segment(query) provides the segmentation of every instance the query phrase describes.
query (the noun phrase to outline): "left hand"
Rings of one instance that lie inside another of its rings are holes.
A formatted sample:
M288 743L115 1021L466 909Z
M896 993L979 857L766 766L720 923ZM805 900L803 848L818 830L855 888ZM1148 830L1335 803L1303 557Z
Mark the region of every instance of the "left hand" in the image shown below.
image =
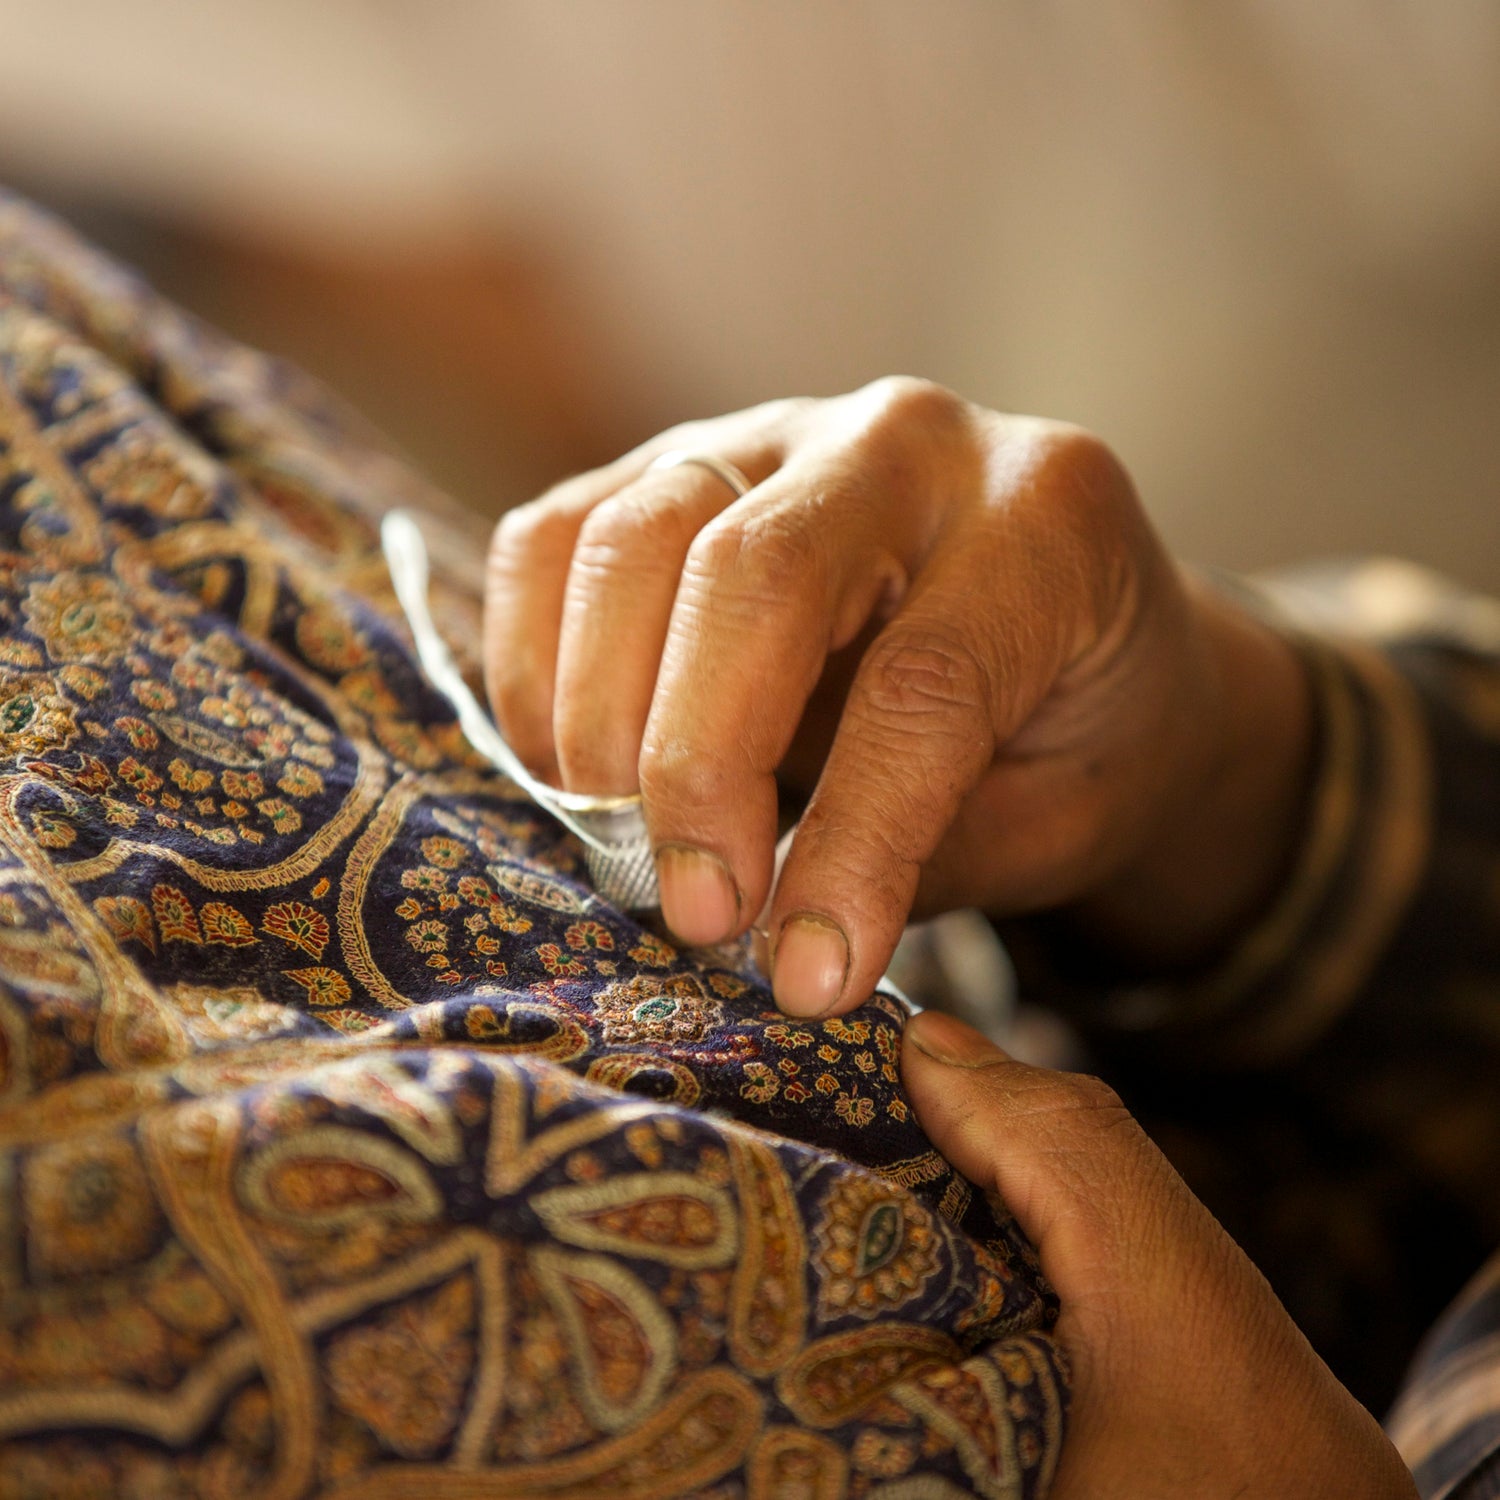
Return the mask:
M946 1016L924 1012L907 1027L901 1068L908 1094L932 1142L975 1183L998 1192L1034 1243L1063 1308L1054 1331L1073 1367L1073 1397L1068 1431L1050 1500L1416 1500L1415 1482L1376 1423L1332 1375L1285 1312L1266 1282L1105 1085L1097 1079L1039 1069L1015 1062L971 1029Z
M1300 833L1304 775L1312 739L1306 673L1286 640L1186 578L1153 531L1124 469L1102 441L1072 426L983 410L928 382L892 378L832 400L789 400L671 430L605 468L570 479L499 521L488 561L484 654L490 698L505 734L527 765L573 792L641 794L669 926L685 943L711 944L742 933L765 909L776 1003L802 1016L844 1012L869 996L910 915L973 905L995 916L1066 907L1098 944L1140 970L1192 966L1218 951L1266 902ZM754 487L743 497L701 466L652 467L671 448L711 454L740 468ZM779 783L808 797L772 896Z

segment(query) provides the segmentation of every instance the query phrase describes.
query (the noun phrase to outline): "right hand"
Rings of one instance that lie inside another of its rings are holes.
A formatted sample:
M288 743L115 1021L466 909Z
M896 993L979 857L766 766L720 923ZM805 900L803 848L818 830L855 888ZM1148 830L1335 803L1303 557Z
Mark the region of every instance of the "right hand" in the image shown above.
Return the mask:
M1075 427L984 411L925 381L886 380L834 400L785 401L671 430L605 468L571 479L500 520L489 557L484 650L489 694L506 736L529 764L575 791L642 794L669 925L688 943L712 943L744 931L768 901L776 1001L796 1015L835 1013L859 1003L882 973L909 913L969 905L999 915L1065 905L1147 962L1182 961L1211 948L1263 898L1293 836L1307 732L1305 685L1292 651L1268 629L1186 583L1147 523L1126 473L1101 442ZM742 500L701 467L649 468L670 447L712 453L735 463L755 484ZM773 895L778 771L808 798Z
M955 1019L928 1011L910 1021L903 1040L902 1075L908 1097L933 1144L975 1183L1002 1196L1035 1246L1063 1308L1053 1332L1070 1360L1072 1387L1067 1435L1050 1500L1417 1500L1414 1481L1376 1422L1335 1379L1282 1308L1265 1280L1184 1183L1111 1091L1097 1079L1021 1065Z

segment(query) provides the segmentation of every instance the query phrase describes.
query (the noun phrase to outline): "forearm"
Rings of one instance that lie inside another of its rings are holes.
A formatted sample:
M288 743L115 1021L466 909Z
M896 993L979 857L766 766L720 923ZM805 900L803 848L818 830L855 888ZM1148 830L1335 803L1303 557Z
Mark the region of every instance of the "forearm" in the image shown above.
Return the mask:
M1199 967L1217 957L1264 911L1287 878L1303 829L1314 755L1314 717L1307 668L1285 636L1208 588L1194 581L1189 589L1214 688L1210 723L1194 726L1205 742L1194 773L1185 777L1138 857L1066 914L1082 938L1098 951L1112 955L1122 973L1158 975Z

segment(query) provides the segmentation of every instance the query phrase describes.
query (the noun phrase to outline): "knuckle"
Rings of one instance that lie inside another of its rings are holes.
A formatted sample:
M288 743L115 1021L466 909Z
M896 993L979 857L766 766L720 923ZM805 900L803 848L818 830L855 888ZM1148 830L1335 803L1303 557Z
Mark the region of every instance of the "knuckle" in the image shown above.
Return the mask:
M613 496L596 505L584 519L578 531L573 551L574 568L607 573L634 568L647 564L654 549L642 544L648 539L653 525L647 508L622 496Z
M1117 519L1122 512L1133 507L1134 493L1128 475L1111 448L1096 434L1070 424L1048 422L1039 424L1030 446L1029 463L1033 487L1066 517L1071 516L1093 530L1101 521Z
M819 549L812 530L784 510L766 513L722 516L701 530L690 546L683 575L690 584L709 587L718 594L736 597L751 605L770 605L786 599L795 580L800 582L809 567L818 563Z
M648 730L640 752L638 771L642 795L649 802L693 812L724 807L735 789L735 780L728 765L695 742L679 737L668 738Z
M903 375L887 375L872 382L862 390L876 420L896 423L901 426L946 425L956 420L967 405L956 393L930 379Z
M491 569L507 572L530 563L541 557L564 550L571 544L574 522L545 496L506 512L498 521L492 535L489 557Z
M983 707L987 675L981 662L956 632L929 626L885 633L872 644L865 659L867 709L873 713L898 720L944 718Z
M1059 1149L1072 1150L1134 1122L1117 1093L1104 1081L1092 1075L1053 1071L1036 1068L1027 1070L1025 1077L1024 1106L1026 1113L1049 1121L1050 1134Z
M1071 1108L1077 1116L1104 1130L1111 1130L1127 1122L1133 1123L1133 1118L1115 1089L1101 1078L1091 1074L1070 1073L1060 1075L1060 1087Z
M847 452L856 462L861 483L892 494L920 495L944 488L938 476L946 473L946 459L970 450L973 433L973 409L960 396L933 381L909 376L886 376L852 394L845 409Z

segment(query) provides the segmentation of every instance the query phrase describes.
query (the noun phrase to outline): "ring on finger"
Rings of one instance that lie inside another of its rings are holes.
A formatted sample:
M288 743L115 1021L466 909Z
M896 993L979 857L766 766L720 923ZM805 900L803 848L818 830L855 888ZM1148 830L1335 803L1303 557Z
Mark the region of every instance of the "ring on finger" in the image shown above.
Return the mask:
M739 468L727 460L712 454L680 449L674 449L661 454L648 465L648 471L663 470L685 465L700 467L713 474L729 486L737 498L747 494L752 487L750 480Z

